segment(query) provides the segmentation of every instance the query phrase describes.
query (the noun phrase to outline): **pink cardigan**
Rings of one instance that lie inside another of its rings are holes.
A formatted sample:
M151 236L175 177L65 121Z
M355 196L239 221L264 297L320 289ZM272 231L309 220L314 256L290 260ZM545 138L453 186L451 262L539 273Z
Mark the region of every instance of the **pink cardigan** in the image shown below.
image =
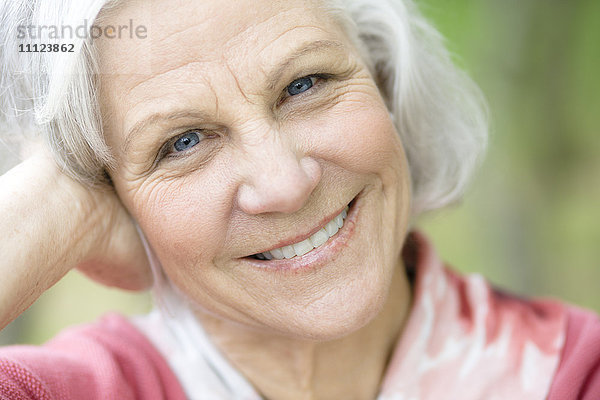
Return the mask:
M395 349L378 400L413 398L421 400L453 398L470 399L503 399L600 400L600 321L596 314L550 301L530 301L516 298L493 289L478 276L461 277L445 268L426 239L417 233L413 238L416 257L415 299L407 326ZM109 314L93 324L68 329L43 346L13 346L0 349L0 399L90 399L216 399L211 393L193 393L193 388L186 388L191 396L186 396L183 386L159 350L127 319L117 314Z
M147 399L151 400L166 399L180 400L187 399L181 386L165 360L144 335L140 332L125 318L117 314L109 314L93 324L68 329L43 346L15 346L2 349L0 353L0 399L12 399L23 400L27 399L52 400L75 399L97 400L104 399Z

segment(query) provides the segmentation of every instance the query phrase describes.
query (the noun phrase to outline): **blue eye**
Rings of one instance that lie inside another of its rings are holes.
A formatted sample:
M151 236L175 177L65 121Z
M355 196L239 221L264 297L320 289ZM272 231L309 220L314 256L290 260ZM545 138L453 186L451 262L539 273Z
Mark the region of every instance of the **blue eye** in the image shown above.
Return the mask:
M198 144L201 140L199 132L192 131L194 132L189 132L185 134L180 137L174 142L173 147L176 152L181 152L189 149L193 147Z
M302 93L309 89L313 86L314 82L313 83L314 77L304 77L294 80L287 88L287 92L292 96Z

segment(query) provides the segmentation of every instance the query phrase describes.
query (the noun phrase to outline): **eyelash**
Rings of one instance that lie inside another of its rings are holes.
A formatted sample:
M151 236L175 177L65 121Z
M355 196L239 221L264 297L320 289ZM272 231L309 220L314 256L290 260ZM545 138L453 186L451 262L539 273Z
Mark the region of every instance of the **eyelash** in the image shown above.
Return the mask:
M167 158L178 158L184 156L190 152L203 141L218 135L212 135L208 133L202 129L190 129L169 139L161 148L156 158L157 163ZM190 133L197 133L201 138L199 143L191 148L187 150L179 152L171 151L177 140Z
M319 89L320 85L333 77L331 75L322 73L306 75L296 78L288 83L285 87L277 102L278 107L291 98L299 99L309 94L315 90ZM180 152L171 151L177 140L190 133L196 132L200 135L204 136L201 140L209 139L219 135L211 135L202 129L190 129L169 139L161 148L157 155L155 164L157 164L164 159L169 158L173 159L185 156L187 154L194 151L193 149L199 145L200 143L187 150ZM315 80L310 88L303 92L292 96L288 93L288 89L291 84L296 81L304 78L314 78Z

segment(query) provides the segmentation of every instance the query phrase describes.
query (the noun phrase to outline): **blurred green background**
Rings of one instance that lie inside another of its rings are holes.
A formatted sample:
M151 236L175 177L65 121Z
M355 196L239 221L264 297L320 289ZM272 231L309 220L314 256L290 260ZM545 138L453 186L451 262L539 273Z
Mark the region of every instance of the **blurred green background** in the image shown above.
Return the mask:
M570 0L420 0L421 9L436 25L446 38L457 63L468 72L480 86L489 102L492 118L492 132L489 154L461 205L424 217L419 227L432 238L443 258L460 271L481 273L494 283L520 294L555 297L600 311L600 1ZM67 325L93 320L108 310L118 310L127 314L140 313L150 309L151 303L148 293L137 294L108 289L91 282L76 272L72 272L0 334L0 343L42 343Z

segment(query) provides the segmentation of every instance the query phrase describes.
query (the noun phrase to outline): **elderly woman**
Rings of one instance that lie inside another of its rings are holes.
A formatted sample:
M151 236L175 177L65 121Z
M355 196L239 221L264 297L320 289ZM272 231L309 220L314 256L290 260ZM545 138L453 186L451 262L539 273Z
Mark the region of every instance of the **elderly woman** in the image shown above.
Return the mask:
M4 124L14 132L37 131L48 146L39 146L31 134L23 144L26 160L1 177L0 326L5 326L74 267L102 283L132 290L153 287L158 306L150 315L129 319L112 314L93 324L68 330L40 348L18 347L0 349L0 397L32 399L600 399L600 323L594 315L556 302L523 300L498 292L477 277L461 277L445 268L424 236L412 230L418 215L458 200L486 145L486 118L477 89L451 64L438 35L408 0L173 1L36 0L2 4L1 102ZM49 27L81 26L96 36L62 38L66 47L48 52L30 46L57 41Z

